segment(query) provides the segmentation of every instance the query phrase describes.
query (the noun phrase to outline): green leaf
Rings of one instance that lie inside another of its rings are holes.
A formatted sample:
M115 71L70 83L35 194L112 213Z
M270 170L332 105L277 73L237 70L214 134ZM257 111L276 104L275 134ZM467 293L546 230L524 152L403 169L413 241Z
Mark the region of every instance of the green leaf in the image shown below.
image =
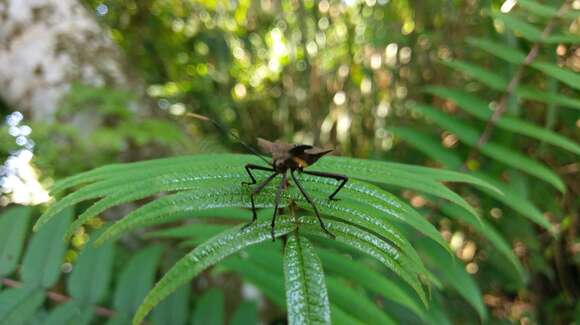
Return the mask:
M63 262L64 255L67 247L65 242L62 240L65 231L71 220L73 213L73 208L67 208L59 213L58 217L46 225L44 228L33 235L28 245L21 270L21 277L26 286L40 287L39 286L46 288L50 287L58 280L60 273L60 267Z
M330 172L346 174L352 177L371 182L411 189L445 199L462 207L478 218L477 212L460 196L437 181L464 182L490 188L489 185L474 177L456 172L424 167L407 166L402 164L386 163L378 161L365 160L346 158L336 159L329 158L320 162L318 166L321 170ZM436 241L440 241L440 234L435 234L427 225L409 224L423 232ZM413 217L413 222L421 220Z
M499 20L505 24L508 28L517 32L521 34L521 36L530 41L539 42L542 38L542 31L536 27L515 17L516 16L505 14L499 14L494 17Z
M436 141L437 137L436 135L428 135L411 128L397 127L393 128L389 128L388 130L418 149L425 154L449 168L456 169L460 168L463 164L462 160L450 150L442 146L440 141Z
M115 315L106 322L106 325L124 325L129 324L131 320L130 316L124 313L118 313Z
M333 304L331 304L331 310L332 322L333 324L342 325L365 325L365 323L355 318L347 313L337 306Z
M532 124L513 117L503 116L496 121L496 125L500 128L519 134L525 135L554 145L569 151L580 155L580 146L575 142L547 129ZM492 112L486 102L468 93L459 90L455 90L441 87L426 87L425 90L429 93L452 101L469 113L481 120L487 121L491 118Z
M463 61L456 60L452 61L445 61L444 64L473 78L492 89L500 92L504 92L507 86L508 81L501 77L478 66ZM525 86L519 86L515 91L516 95L526 99L551 104L557 104L562 106L576 109L580 109L580 100L568 97L562 94L554 94ZM506 59L508 54L503 54Z
M246 162L259 162L256 157L245 155L199 155L157 160L123 165L113 165L108 168L101 168L80 175L97 182L88 185L57 202L46 211L34 227L37 228L50 219L62 208L85 200L104 197L79 217L69 233L91 217L111 206L158 193L197 188L207 186L208 190L217 182L231 177L231 182L240 182L247 179L242 167ZM464 199L440 183L444 181L471 183L480 186L489 186L475 178L455 172L376 161L332 157L328 157L319 163L322 169L344 173L354 178L396 186L410 188L449 200L475 213ZM83 178L74 176L71 181L62 181L60 189L83 182Z
M30 218L31 208L23 206L19 206L17 207L12 207L4 211L0 216L0 278L11 273L15 270L20 258L28 226L28 222Z
M391 318L380 309L367 298L360 295L362 294L354 290L344 283L344 282L332 277L327 277L327 282L329 294L333 303L346 312L367 324L397 324L397 322Z
M501 235L484 220L476 220L469 214L464 213L456 207L451 205L446 204L439 207L442 212L451 217L462 220L471 225L485 236L503 256L505 256L518 273L524 283L526 280L526 275L520 262L514 254L510 246ZM498 195L495 191L492 193L488 191L487 193L501 201L505 204L520 211L525 215L529 214L533 215L532 220L540 220L540 224L551 230L550 224L543 217L541 213L526 200L517 196L515 192L504 185L486 176L482 173L478 173L477 176L485 180L489 183L500 189L504 195ZM428 151L422 149L422 147L418 147L420 151L424 152L437 160L439 156L446 155L454 155L449 151L442 152L430 150ZM452 161L452 159L443 159L443 161ZM429 136L426 140L432 140ZM413 130L408 131L413 133Z
M82 307L75 301L69 301L53 309L45 321L44 325L89 325L93 317L93 306L88 306Z
M508 62L518 65L523 64L526 58L526 54L512 47L496 42L487 39L479 38L472 38L468 38L467 43L472 46L476 47Z
M26 321L26 325L45 325L46 320L48 316L48 312L42 307L40 307L31 318L30 318Z
M529 201L526 198L522 197L509 186L490 177L483 173L474 173L474 175L490 184L501 191L502 195L497 193L499 192L481 188L480 190L509 207L518 212L527 218L550 231L554 231L553 227L538 209ZM484 221L473 218L470 214L461 214L463 220L469 223L484 234L490 240L495 237L493 233L487 233ZM436 156L432 151L426 151L421 147L415 146L420 150L434 159L443 163L452 159L440 158L441 154L449 155L453 155L453 153L448 151L442 153L438 152Z
M580 74L560 67L554 64L545 62L539 62L537 61L531 64L532 67L562 82L575 89L580 90Z
M224 183L220 185L214 184L210 190L203 187L188 191L166 196L151 202L133 211L110 227L97 239L97 244L101 244L107 240L114 239L118 237L125 232L140 226L145 226L155 222L160 219L178 216L186 216L195 211L226 207L230 208L243 206L250 207L248 198L242 198L243 191L230 185ZM256 203L257 208L262 207L266 204L262 197L259 197ZM197 217L206 217L202 214L198 214ZM267 202L268 205L273 206L273 202Z
M463 73L474 78L490 88L499 91L503 91L507 87L508 81L504 78L488 70L482 68L478 66L464 61L458 60L454 60L452 61L441 61L441 63L447 66Z
M479 149L483 154L512 167L525 172L549 183L562 192L565 192L565 185L558 175L548 168L541 164L523 155L497 144L492 142L488 142ZM479 138L479 132L472 128L463 124L457 119L449 116L429 105L418 104L413 107L416 111L420 112L439 126L455 134L463 142L471 146L476 146Z
M449 313L445 313L450 309L441 302L447 299L437 292L434 292L432 299L432 308L429 309L429 319L432 324L437 325L453 325L449 318Z
M330 324L330 308L322 266L318 257L308 239L299 236L295 233L289 235L285 249L284 269L286 288L286 296L289 324Z
M463 263L454 258L439 247L432 244L424 240L417 240L416 245L423 254L425 258L434 269L437 276L448 286L456 290L477 312L480 318L484 323L487 318L487 311L483 301L481 292L474 280L469 275L465 270Z
M246 228L242 230L241 226L235 227L227 231L216 236L197 247L183 258L178 261L163 277L147 295L143 303L139 308L133 320L133 324L139 325L152 308L174 291L180 286L196 276L202 271L215 264L230 255L248 246L270 239L270 221L258 223L254 226ZM295 227L293 223L284 221L281 217L276 230L276 236L280 236L289 232Z
M391 216L403 222L408 223L445 247L447 246L436 229L414 210L387 192L367 184L353 180L344 187L344 191L349 193L349 197L342 200L338 202L331 202L326 199L317 198L330 190L325 185L326 180L321 180L311 177L300 178L307 183L309 191L319 193L314 200L321 212L370 229L374 229L380 235L392 241L414 260L419 260L408 242L384 216ZM212 185L212 189L202 188L167 196L149 203L134 211L108 229L101 237L97 239L97 243L113 238L138 226L149 225L159 219L170 218L181 215L192 217L191 212L210 208L243 206L250 207L246 193L228 184L227 182ZM256 201L257 207L273 206L272 197L275 190L271 188L266 188ZM283 197L289 197L301 207L311 209L310 205L305 200L294 188L284 193ZM366 205L353 200L350 197L357 198L360 202L367 201Z
M409 294L404 290L400 288L399 284L391 280L387 277L374 271L368 266L356 260L351 259L346 256L335 253L327 249L319 249L317 250L325 268L328 273L339 275L353 283L355 283L376 294L380 295L384 298L395 302L410 309L420 317L425 319L425 312L419 300Z
M163 250L161 246L154 245L141 250L136 254L132 256L118 278L117 285L113 299L113 306L115 310L119 311L122 316L128 316L134 313L153 284L159 259Z
M421 299L426 306L427 300L423 287L418 280L418 276L425 276L426 272L422 264L418 264L407 256L399 251L389 243L364 230L359 229L359 228L338 222L326 221L327 228L336 236L335 240L346 244L376 259L404 280L415 292ZM302 218L300 229L301 233L317 236L326 237L315 220L312 218Z
M517 0L518 5L522 7L536 15L547 18L552 18L558 14L558 8L553 7L548 5L531 0ZM563 16L569 18L574 19L580 17L580 13L578 10L566 11Z
M225 324L225 316L224 295L222 291L216 288L212 288L202 295L199 300L193 313L191 325L221 325Z
M264 262L263 257L257 258L250 257L243 260L237 257L229 258L223 261L222 265L239 273L245 280L254 284L269 300L273 302L281 308L286 307L283 283L282 260L280 253L276 255L270 255L268 260ZM335 305L331 303L330 305L332 324L343 324L347 325L364 324L351 316Z
M466 217L464 212L451 205L446 204L440 207L440 211L449 217L463 221L471 225L480 231L484 235L487 240L491 242L496 249L509 261L518 274L523 284L527 279L527 275L524 270L523 267L518 259L515 255L510 244L504 239L502 235L491 226L488 222L484 220L480 223L474 223L472 219Z
M220 160L215 159L215 154L208 155L182 156L158 159L130 163L105 165L86 172L80 173L58 181L54 185L51 189L51 195L56 196L68 189L82 184L91 183L101 180L110 179L120 176L124 179L128 177L134 177L143 173L148 173L151 175L156 175L150 171L158 171L170 172L177 167L184 166L190 167L189 170L196 170L198 169L207 170L208 166L217 167L222 167ZM253 156L247 155L256 163L261 163L262 161Z
M213 238L196 248L189 254L178 262L160 281L148 295L134 319L134 323L138 324L152 307L182 284L225 257L245 247L269 239L269 220L240 231L240 227L236 227ZM328 229L335 234L337 240L348 243L365 253L376 258L410 284L423 299L425 294L414 274L418 271L413 262L403 255L394 251L392 246L376 237L354 227L336 222L326 221ZM325 236L317 222L313 217L301 219L300 231L314 236ZM277 223L277 236L287 233L295 227L293 219L280 216Z
M190 288L185 286L178 289L152 311L152 323L156 325L182 325L186 324L189 315L189 304Z
M530 41L535 42L546 43L550 44L563 43L576 43L580 41L580 37L575 35L569 34L562 34L550 35L546 37L542 37L542 31L538 28L530 24L519 19L512 15L501 14L499 15L495 15L495 19L496 18L505 24L505 26L514 31L518 33L524 38Z
M274 304L282 309L286 309L284 284L282 265L282 259L278 256L275 260L269 261L270 264L279 266L279 270L273 271L269 269L265 269L262 265L258 264L254 259L241 258L238 256L231 256L220 263L220 266L222 266L229 270L236 272L243 280L253 284L260 290L262 294L270 300Z
M556 105L575 109L580 110L580 100L575 98L568 97L561 93L554 93L542 91L529 87L521 86L516 89L516 95L529 100L532 100L548 104L552 104Z
M555 230L551 223L546 218L543 213L528 200L520 195L512 186L508 185L482 173L477 173L478 176L486 180L502 190L505 195L500 196L495 193L481 189L482 191L516 211L525 217L555 234Z
M13 288L1 291L0 294L0 325L24 325L27 320L33 317L35 312L41 306L44 301L45 297L44 291L42 289L30 287L21 287L19 288Z
M83 249L75 264L67 283L68 291L73 298L83 305L91 305L96 304L102 300L106 295L109 288L114 257L114 247L112 242L96 248L93 244L94 240L91 240Z
M89 184L77 191L72 193L53 204L41 217L33 227L37 229L53 217L59 211L64 208L86 200L104 197L83 213L68 231L66 235L70 236L74 230L94 216L110 207L153 195L157 193L205 187L210 190L211 184L231 178L230 182L240 182L245 179L241 169L237 166L217 166L213 170L184 170L179 174L175 170L163 175L160 171L152 175L146 173L134 175L135 171L95 183ZM225 174L227 167L231 170L228 174Z
M342 157L328 157L316 164L321 170L338 172L368 182L416 189L421 192L432 193L436 196L447 198L441 193L437 193L421 186L424 185L432 185L438 182L455 182L471 184L480 187L485 187L493 190L492 186L470 175L453 171L436 168L431 168L383 161L359 159ZM407 184L400 180L403 179L409 181L410 183L417 182L421 185L416 187L412 184Z
M517 50L502 44L483 39L472 38L467 41L470 45L477 47L513 64L519 65L524 63L526 56L525 54ZM576 73L567 69L562 68L555 64L536 60L530 65L535 69L539 70L547 75L559 80L571 87L576 89L580 89L580 76Z
M192 223L176 227L152 231L145 234L144 238L161 238L184 239L190 239L194 238L202 241L219 233L225 230L228 225L218 224L211 224L192 221ZM201 215L205 212L209 212L212 210L202 210L199 215ZM247 216L247 210L243 210ZM263 218L257 217L261 220ZM263 209L258 211L265 210Z
M258 324L258 313L257 306L256 302L250 301L242 301L234 312L230 321L228 325L239 325Z

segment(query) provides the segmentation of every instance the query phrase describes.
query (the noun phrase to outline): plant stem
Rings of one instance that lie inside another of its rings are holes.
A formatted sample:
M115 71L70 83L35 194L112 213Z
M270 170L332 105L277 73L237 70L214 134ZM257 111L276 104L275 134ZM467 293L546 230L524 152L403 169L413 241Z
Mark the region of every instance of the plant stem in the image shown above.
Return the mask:
M64 303L72 299L71 297L62 294L57 292L51 291L47 291L46 294L49 299L57 303ZM116 311L104 307L98 306L94 306L94 313L99 316L110 318L116 315ZM7 278L2 278L0 282L6 286L12 288L18 288L24 286L21 282Z
M524 69L531 64L538 57L541 42L549 36L556 24L556 21L565 14L569 7L570 0L564 2L555 15L550 18L539 39L532 47L528 53L523 63L519 66L517 71L509 82L497 108L489 119L483 132L479 138L477 144L469 156L475 156L491 137L497 121L504 114L507 109L509 99L517 88L521 80Z

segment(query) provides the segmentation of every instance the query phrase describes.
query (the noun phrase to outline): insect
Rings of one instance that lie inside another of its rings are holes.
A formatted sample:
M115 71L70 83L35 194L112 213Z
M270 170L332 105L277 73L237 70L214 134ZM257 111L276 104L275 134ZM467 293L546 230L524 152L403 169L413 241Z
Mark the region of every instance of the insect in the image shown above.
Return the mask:
M258 137L258 145L263 152L271 155L271 161L267 160L253 148L242 141L235 134L228 132L217 122L205 116L189 113L188 115L198 119L211 122L215 126L221 131L233 137L245 147L268 164L268 167L254 164L246 164L245 168L252 182L242 182L242 184L251 185L257 184L250 193L250 197L252 209L252 220L244 228L253 224L257 219L257 214L255 204L255 197L278 175L282 176L275 195L274 210L271 223L271 232L272 240L275 241L275 224L282 192L288 188L289 184L288 174L303 196L313 209L322 229L331 237L335 237L326 227L314 202L297 177L295 173L302 173L315 176L334 179L339 182L338 186L333 193L328 196L328 200L337 200L335 197L347 182L349 178L344 175L334 173L304 170L318 161L323 156L333 151L333 149L326 149L304 144L291 144L279 141L273 142ZM254 170L268 171L273 173L259 183L252 172Z

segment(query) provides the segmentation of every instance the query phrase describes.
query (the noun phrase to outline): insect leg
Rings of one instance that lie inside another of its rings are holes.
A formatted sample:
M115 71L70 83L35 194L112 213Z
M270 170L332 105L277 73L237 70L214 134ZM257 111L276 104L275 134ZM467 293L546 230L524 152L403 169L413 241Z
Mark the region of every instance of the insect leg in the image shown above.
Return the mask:
M245 168L252 181L250 182L242 182L242 184L252 185L257 183L257 182L254 176L251 172L252 169L259 170L270 171L274 171L274 169L268 167L264 167L259 165L251 164L247 164L246 163Z
M271 231L272 241L275 241L275 222L278 211L278 207L280 202L281 196L282 191L285 189L288 177L287 172L284 172L281 183L280 184L276 193L275 200L275 204L272 221L271 226Z
M265 180L261 183L251 192L250 196L252 208L252 212L253 214L251 222L245 225L242 229L244 229L253 224L257 219L257 215L255 205L254 197L265 188L265 187L274 177L278 175L278 173L274 173L271 175Z
M341 182L334 192L329 196L330 201L331 200L338 200L333 197L342 189L342 188L347 182L349 179L347 176L339 174L325 172L309 171L303 171L303 173L316 176L328 178L332 178L336 180Z
M291 171L291 176L294 182L297 186L301 193L305 198L309 204L313 207L315 213L322 228L327 234L333 238L335 238L335 236L327 230L326 226L325 226L316 206L310 197L304 189L301 184L295 176L293 171Z

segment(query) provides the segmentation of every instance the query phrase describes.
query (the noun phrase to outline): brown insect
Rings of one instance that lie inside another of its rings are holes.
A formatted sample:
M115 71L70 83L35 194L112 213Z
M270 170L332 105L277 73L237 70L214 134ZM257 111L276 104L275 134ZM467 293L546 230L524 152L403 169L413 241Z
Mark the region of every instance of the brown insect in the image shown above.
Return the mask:
M319 222L322 229L330 236L334 238L335 236L329 232L324 223L315 204L296 176L295 172L316 176L335 179L340 183L333 193L329 195L328 199L335 200L336 195L348 181L348 177L344 175L318 171L309 171L305 169L313 164L323 156L333 151L333 149L326 149L304 144L290 144L279 141L272 142L258 137L258 145L264 153L270 154L272 158L270 162L260 155L256 150L239 139L235 134L228 132L217 122L207 117L190 113L188 115L198 119L212 122L219 130L233 137L245 147L268 164L268 167L252 164L246 164L245 168L252 182L243 182L242 184L252 185L259 184L253 189L250 195L253 216L251 222L247 224L244 228L250 226L257 220L257 216L255 204L255 196L259 194L276 176L282 175L282 179L276 192L275 199L275 204L271 225L271 230L272 240L275 241L275 223L282 192L289 187L288 173L306 200L312 207ZM258 184L257 181L251 170L269 171L273 173Z

